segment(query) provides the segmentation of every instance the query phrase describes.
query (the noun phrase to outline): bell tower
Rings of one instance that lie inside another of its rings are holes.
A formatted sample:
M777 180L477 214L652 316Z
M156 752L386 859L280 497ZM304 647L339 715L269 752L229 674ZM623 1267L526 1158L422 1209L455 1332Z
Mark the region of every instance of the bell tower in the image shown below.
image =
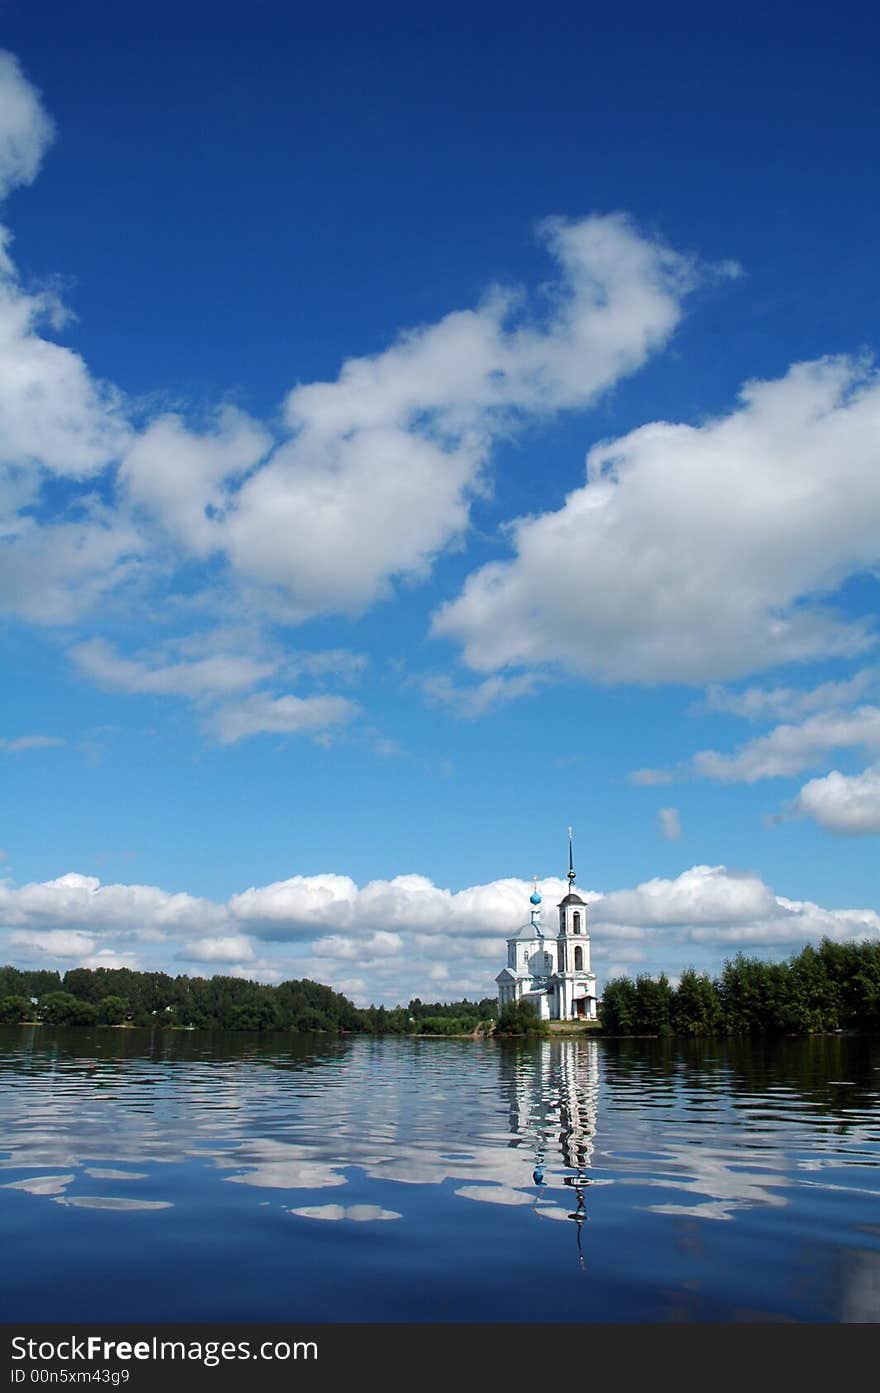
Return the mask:
M574 890L576 875L573 864L573 831L568 827L569 851L568 892L559 904L558 957L558 972L560 979L560 1019L596 1019L595 977L591 972L590 955L590 937L588 925L588 905Z

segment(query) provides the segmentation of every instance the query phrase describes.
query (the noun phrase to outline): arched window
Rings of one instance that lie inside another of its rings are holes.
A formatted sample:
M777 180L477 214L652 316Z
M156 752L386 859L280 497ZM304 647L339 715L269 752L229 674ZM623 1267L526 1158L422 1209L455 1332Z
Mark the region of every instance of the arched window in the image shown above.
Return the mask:
M581 931L581 916L579 911L575 911L573 915L573 930L575 934L579 934Z
M574 965L577 972L583 970L583 948L579 945L575 947L575 961Z

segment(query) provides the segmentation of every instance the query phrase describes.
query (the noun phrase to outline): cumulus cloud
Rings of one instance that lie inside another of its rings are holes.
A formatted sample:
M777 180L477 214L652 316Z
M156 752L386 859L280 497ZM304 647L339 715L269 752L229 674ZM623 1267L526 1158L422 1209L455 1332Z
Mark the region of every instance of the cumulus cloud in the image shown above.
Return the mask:
M532 883L512 878L452 891L416 874L358 884L338 874L300 876L233 895L225 904L139 885L103 885L94 877L70 874L48 882L21 886L0 881L0 926L5 926L6 951L11 961L115 966L134 963L160 970L212 969L266 981L310 975L361 1001L405 1002L412 996L494 995L494 976L504 962L504 940L528 920ZM743 947L764 954L784 954L826 936L837 939L875 937L880 933L880 916L872 909L831 909L777 895L755 873L736 873L723 866L695 866L673 879L651 879L635 887L603 894L586 889L595 969L603 981L611 973L633 969L677 973L690 964L716 971L723 958ZM556 932L555 904L568 889L564 879L541 881L546 933Z
M847 835L880 834L880 765L875 765L856 775L848 776L834 770L824 777L813 779L803 786L794 802L794 811L815 820L824 830Z
M6 257L0 290L0 456L12 471L1 488L11 543L0 579L8 606L34 622L66 623L134 575L155 582L192 561L220 566L247 605L289 623L328 613L357 614L390 591L396 579L426 577L436 556L466 531L472 496L484 490L493 444L525 419L585 406L665 344L681 318L683 301L707 269L641 233L622 214L545 221L539 233L557 268L557 284L530 300L523 292L491 290L478 305L405 332L377 355L345 360L336 381L297 384L286 397L282 438L230 405L199 424L169 411L136 430L120 393L94 379L79 356L50 339L45 326L58 328L64 313L51 296L26 293ZM10 59L0 76L10 95L9 130L0 132L0 184L33 178L49 129L37 96ZM101 494L78 496L78 522L36 520L33 510L47 471L81 483L103 473Z
M222 744L232 744L243 738L260 734L283 734L320 733L350 723L360 710L357 703L348 698L335 695L319 695L304 697L289 695L274 697L264 694L256 694L239 702L226 704L219 709L212 718L212 728Z
M821 712L798 724L782 724L765 735L747 742L732 756L709 750L698 752L691 761L693 770L699 775L717 780L753 782L766 778L792 776L820 760L831 750L845 748L863 748L880 751L880 706L862 706L851 712Z
M9 262L4 272L0 271L0 465L21 467L35 464L54 474L77 480L94 475L116 458L128 439L119 392L92 379L82 359L75 352L46 338L41 330L57 316L57 303L50 295L27 295L18 285Z
M142 568L143 540L125 523L100 504L90 502L83 507L83 520L74 522L38 523L29 515L0 521L5 531L0 558L0 606L35 624L65 625L75 621L138 575Z
M67 623L128 581L169 582L180 565L211 563L248 606L287 623L329 613L356 614L389 593L397 580L426 577L437 555L464 534L472 498L485 489L493 445L527 420L585 407L665 345L681 319L685 299L702 278L736 273L731 263L709 269L642 233L618 212L573 220L550 218L538 233L555 267L556 282L530 297L525 291L491 289L477 305L403 332L382 352L345 360L335 381L298 383L286 396L280 434L228 404L200 423L168 411L137 428L122 394L95 378L78 355L51 339L64 314L52 296L22 289L4 251L0 291L0 459L10 467L0 492L8 538L0 585L8 606L34 623ZM52 131L37 94L8 54L0 62L0 191L33 178ZM84 486L101 474L100 492L78 494L76 522L34 512L47 473ZM515 694L510 685L461 697L458 705L479 707Z
M57 929L44 932L28 931L14 931L8 934L7 941L11 948L29 950L48 957L62 959L74 958L80 960L92 954L96 946L96 940L87 934L71 929Z
M603 924L653 925L742 924L753 919L763 919L775 910L775 899L769 887L754 873L730 873L724 866L697 865L673 880L658 878L643 883L633 890L616 891L604 896L596 907L592 918Z
M700 683L725 679L782 662L860 652L871 640L865 622L847 620L825 601L849 575L878 564L880 533L880 376L862 361L839 356L794 365L782 379L748 383L730 414L698 426L655 422L588 452L586 485L571 493L560 510L518 520L511 527L515 558L490 564L471 574L460 596L435 614L434 633L461 642L468 666L481 673L550 663L600 681Z
M178 956L199 963L241 963L252 962L256 957L251 940L243 934L207 937L185 944Z
M39 93L24 75L15 55L0 49L0 199L4 199L13 187L32 183L39 169L43 156L53 137L54 128L40 101Z
M183 543L192 554L203 558L222 545L221 527L234 487L270 449L271 439L265 429L234 408L227 406L219 411L216 418L201 434L188 429L180 417L171 413L153 421L133 443L123 459L119 474L120 487L130 502L160 524L177 543Z
M364 957L398 956L404 947L404 940L400 934L379 930L365 937L354 938L332 935L316 940L313 946L314 953L320 957L343 960L354 960Z
M92 934L102 931L145 934L154 938L171 930L178 931L183 927L208 930L225 922L224 910L210 901L182 893L172 894L152 886L119 884L103 885L97 877L68 872L55 880L14 887L8 882L0 881L0 924L13 928L24 927L47 930L62 926L74 925Z
M682 300L697 278L696 267L680 255L640 235L623 216L546 222L541 233L561 270L561 281L544 322L530 322L521 296L493 292L476 309L453 313L432 325L409 331L381 354L346 361L336 381L298 386L287 396L286 420L295 435L241 486L218 528L234 568L257 583L285 590L292 619L332 610L355 613L386 593L394 576L424 576L434 556L467 527L469 496L480 487L494 436L508 434L519 417L584 406L622 376L635 370L668 339L680 318Z
M791 720L823 709L828 710L848 706L876 687L880 673L876 668L864 668L846 680L825 682L813 687L803 688L780 686L771 688L751 687L736 692L714 683L707 691L704 703L704 710L731 714L753 721L761 721L770 719Z
M108 642L96 638L74 646L68 651L76 666L98 685L108 690L132 694L175 695L193 698L239 692L256 686L275 671L277 664L247 654L217 653L209 657L169 663L154 659L126 658L118 654Z

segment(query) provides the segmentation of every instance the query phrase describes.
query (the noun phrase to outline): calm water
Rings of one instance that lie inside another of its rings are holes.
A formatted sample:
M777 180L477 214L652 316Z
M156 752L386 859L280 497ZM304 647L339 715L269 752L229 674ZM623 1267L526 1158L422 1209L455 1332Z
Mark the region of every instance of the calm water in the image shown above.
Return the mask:
M880 1314L880 1042L836 1037L771 1044L556 1041L533 1045L219 1034L5 1028L0 1030L0 1313L4 1319L155 1320L878 1321Z

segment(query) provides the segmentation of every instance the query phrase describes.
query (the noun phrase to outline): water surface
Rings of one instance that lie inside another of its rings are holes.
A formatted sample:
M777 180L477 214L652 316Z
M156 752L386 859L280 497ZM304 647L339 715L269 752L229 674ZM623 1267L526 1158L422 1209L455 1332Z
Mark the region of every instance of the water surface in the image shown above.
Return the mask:
M0 1272L0 1312L4 1320L381 1321L877 1321L880 1310L880 1042L839 1036L765 1043L560 1040L528 1044L490 1042L3 1027L0 1031L0 1215L6 1259Z

